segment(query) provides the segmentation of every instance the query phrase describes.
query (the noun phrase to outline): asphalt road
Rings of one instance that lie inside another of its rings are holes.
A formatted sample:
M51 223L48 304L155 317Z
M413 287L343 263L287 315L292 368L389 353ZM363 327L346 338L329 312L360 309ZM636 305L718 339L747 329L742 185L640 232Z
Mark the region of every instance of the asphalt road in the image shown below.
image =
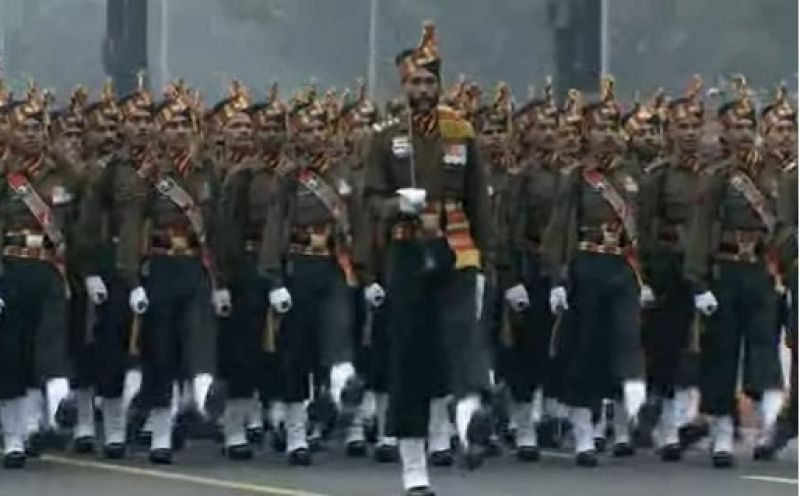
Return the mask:
M126 496L159 495L182 496L238 496L255 495L278 496L389 496L401 494L399 465L378 465L370 460L347 459L336 446L318 455L312 468L287 467L283 457L266 450L249 462L230 462L222 459L216 446L208 442L196 442L176 456L175 465L164 469L151 466L144 451L134 452L125 462L112 464L95 457L80 457L67 453L45 455L41 460L31 461L24 471L0 471L0 496ZM740 446L739 462L734 469L721 471L711 469L705 450L699 448L687 454L683 462L676 464L663 464L651 452L640 451L635 458L622 460L603 457L599 469L576 468L569 452L548 452L538 464L522 465L508 454L491 460L479 471L468 473L458 468L432 470L433 482L439 496L641 496L751 496L785 496L797 494L797 450L794 444L779 460L769 463L749 461L745 446Z

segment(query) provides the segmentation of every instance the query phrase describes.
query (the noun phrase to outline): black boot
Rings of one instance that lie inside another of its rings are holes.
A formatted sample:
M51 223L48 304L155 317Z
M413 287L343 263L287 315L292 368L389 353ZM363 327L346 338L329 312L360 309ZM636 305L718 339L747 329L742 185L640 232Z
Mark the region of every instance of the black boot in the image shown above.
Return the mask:
M592 450L580 452L576 456L576 463L578 466L592 468L598 465L597 453Z
M679 429L679 437L681 445L685 449L695 444L709 434L709 428L707 424L700 424L692 423L684 426Z
M448 467L452 466L453 462L453 454L451 450L447 449L445 450L436 451L430 454L429 458L432 466L441 467Z
M172 464L172 449L155 449L150 451L149 459L151 463L158 465L168 465Z
M288 457L288 461L289 465L296 466L307 466L311 465L312 461L311 451L307 448L298 448L289 453Z
M732 453L728 452L713 452L712 455L712 463L715 468L729 468L733 466L734 461Z
M125 444L121 443L109 443L104 446L103 450L105 458L111 460L116 460L123 459L125 455L126 448Z
M679 443L674 443L665 445L661 449L660 454L662 461L667 462L675 462L680 460L682 456L683 450Z
M5 454L3 461L4 468L9 469L19 469L24 468L26 460L26 455L22 452L15 451Z
M251 427L246 429L246 438L249 444L259 446L263 444L265 435L264 433L264 429L260 427Z
M365 441L361 440L356 440L346 443L346 456L353 458L362 458L366 456L367 452L367 445Z
M435 496L435 492L428 486L419 486L417 487L411 488L405 491L406 496Z
M41 454L43 447L42 445L43 443L41 434L37 432L30 435L25 445L25 453L28 458L38 458Z
M238 461L244 461L249 460L253 458L253 451L251 447L247 444L239 444L241 445L236 445L225 448L224 452L228 459Z
M753 455L753 459L757 461L769 461L774 460L776 451L772 445L769 444L765 445L759 445L754 448Z
M622 442L620 443L615 443L613 448L612 453L614 457L628 457L632 456L636 453L632 444L627 442Z
M75 439L73 443L73 451L77 454L90 454L94 453L95 449L95 438L90 436L84 436Z
M375 461L379 463L395 463L399 458L397 446L394 446L386 444L380 444L376 446L374 454Z
M517 456L518 460L525 462L534 462L539 461L540 457L540 451L538 446L522 446L517 448Z

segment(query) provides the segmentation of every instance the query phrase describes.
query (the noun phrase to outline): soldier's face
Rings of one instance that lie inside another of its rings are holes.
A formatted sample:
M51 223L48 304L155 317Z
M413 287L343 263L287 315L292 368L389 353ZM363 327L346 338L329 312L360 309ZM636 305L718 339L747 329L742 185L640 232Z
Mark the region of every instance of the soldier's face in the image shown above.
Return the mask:
M298 145L303 150L310 153L320 153L325 149L326 143L326 127L324 122L319 119L315 119L305 124L304 124L297 134Z
M77 126L68 126L59 133L58 139L63 143L66 148L79 152L83 149L83 133L81 128Z
M679 153L686 154L695 154L698 150L702 139L703 123L699 116L688 116L673 123L669 129L669 137L670 141Z
M163 125L163 137L167 145L172 148L184 148L189 146L191 131L191 125L187 117L183 115L176 115Z
M557 123L554 118L540 116L533 123L529 131L529 139L534 148L541 151L553 151L556 146L556 137Z
M152 115L148 112L140 109L136 109L128 113L123 124L123 131L127 142L133 146L144 146L148 144L152 136L154 125Z
M755 127L753 122L746 118L741 118L734 116L729 118L723 133L724 142L731 152L742 152L751 150L755 142Z
M480 134L478 143L484 153L489 154L493 154L500 153L504 151L508 142L508 134L506 130L502 125L496 124L489 124L482 129Z
M575 125L561 125L557 131L557 148L564 153L569 154L576 154L580 152L581 148L581 140L580 131Z
M662 139L660 131L656 126L650 123L640 123L638 127L631 132L630 137L630 143L631 147L635 152L645 154L654 154L660 151L662 144Z
M225 144L230 147L240 148L245 147L251 147L253 142L253 125L250 117L243 113L238 113L227 121L223 129L223 133Z
M409 75L404 83L404 89L410 105L415 111L422 112L426 112L434 109L438 103L439 95L439 80L434 74L427 70L422 68L418 68Z
M93 123L89 131L88 136L91 146L97 148L99 152L103 154L110 153L119 145L119 124L113 119L102 118Z
M797 142L797 128L794 122L787 120L781 120L768 128L764 135L765 144L768 149L775 150L783 154L792 154L796 152Z
M264 150L268 152L277 152L282 148L286 141L287 135L284 123L273 120L263 120L259 126L257 134L259 142Z
M589 146L596 152L603 153L614 153L619 151L621 147L621 140L616 124L607 119L598 119L593 120L588 130L587 138Z
M45 144L45 128L42 122L34 118L27 118L16 123L12 128L12 137L14 145L24 154L34 155L42 152Z

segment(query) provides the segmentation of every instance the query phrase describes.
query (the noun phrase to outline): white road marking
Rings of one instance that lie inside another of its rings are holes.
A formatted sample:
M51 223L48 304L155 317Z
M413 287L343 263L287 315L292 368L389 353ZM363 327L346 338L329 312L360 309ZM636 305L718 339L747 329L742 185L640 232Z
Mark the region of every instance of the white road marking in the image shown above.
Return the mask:
M91 469L101 470L135 476L140 476L171 481L188 483L210 487L239 491L267 496L329 496L323 494L270 486L238 482L151 469L132 467L86 460L79 460L67 457L48 455L42 455L41 460L56 464Z
M758 481L778 483L790 485L797 485L799 480L795 479L769 476L742 476L743 479Z

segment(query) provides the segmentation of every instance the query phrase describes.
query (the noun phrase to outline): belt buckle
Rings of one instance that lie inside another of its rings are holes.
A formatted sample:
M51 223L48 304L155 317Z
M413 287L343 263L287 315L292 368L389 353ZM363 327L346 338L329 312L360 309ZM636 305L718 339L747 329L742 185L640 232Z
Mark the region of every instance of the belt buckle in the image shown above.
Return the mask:
M615 249L619 248L620 244L620 233L618 229L605 225L604 225L602 229L602 245L604 249Z
M322 252L327 250L328 244L328 238L327 234L317 233L313 232L309 234L309 248L314 252Z
M430 234L438 232L440 228L439 221L439 215L434 213L425 213L420 216L422 230Z
M751 259L755 259L755 255L758 236L753 233L740 233L736 236L738 255L743 258Z
M185 236L171 236L170 241L171 251L176 252L184 251L188 249L189 245L188 238Z
M44 235L40 234L26 234L25 237L25 242L24 244L26 248L34 248L38 249L43 247L44 243Z

